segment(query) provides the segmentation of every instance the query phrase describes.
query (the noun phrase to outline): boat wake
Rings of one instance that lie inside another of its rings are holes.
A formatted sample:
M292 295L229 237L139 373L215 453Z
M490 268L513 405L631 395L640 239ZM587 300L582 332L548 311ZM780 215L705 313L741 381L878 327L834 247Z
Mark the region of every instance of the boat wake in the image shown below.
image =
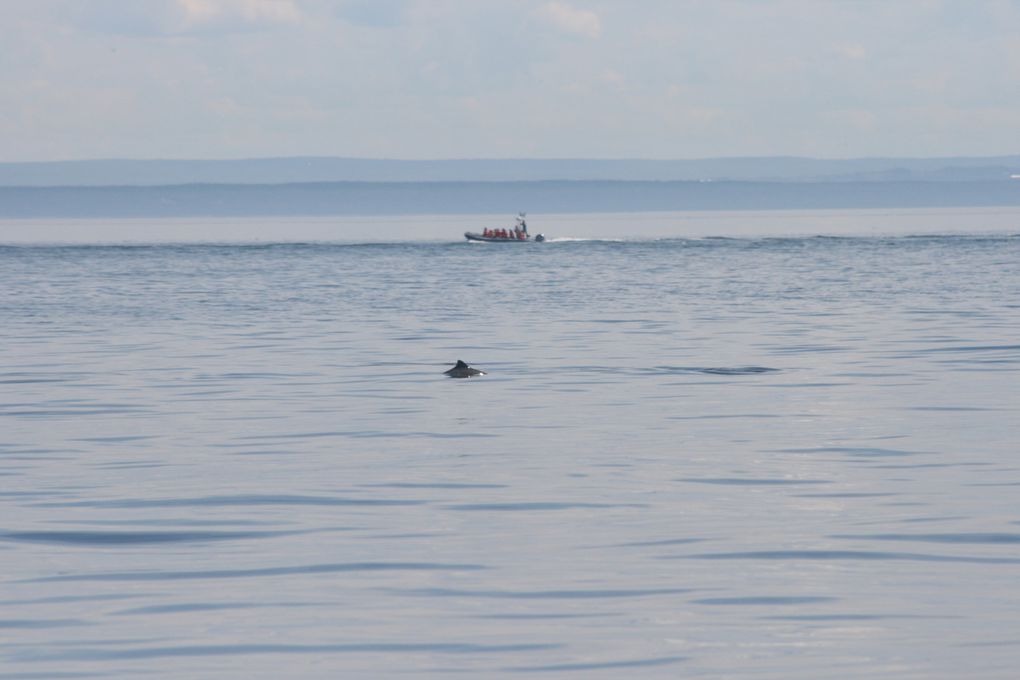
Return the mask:
M547 238L546 243L582 242L600 242L615 243L624 242L624 239L614 238L594 238L572 237L558 237L556 238Z
M656 366L633 368L614 366L567 366L562 369L567 372L640 376L683 375L738 376L750 376L783 372L782 369L761 366L703 367L673 366L662 365Z

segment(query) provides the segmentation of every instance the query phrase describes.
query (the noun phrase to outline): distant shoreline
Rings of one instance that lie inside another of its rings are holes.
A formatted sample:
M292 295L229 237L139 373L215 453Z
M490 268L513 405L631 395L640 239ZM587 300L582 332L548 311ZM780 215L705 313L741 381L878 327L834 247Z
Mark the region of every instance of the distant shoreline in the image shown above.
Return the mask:
M159 186L96 186L0 187L0 218L184 217L367 216L442 214L513 214L522 210L545 214L679 211L998 207L1020 207L1020 181L1008 179L988 181L772 182L558 180L510 182L322 182L271 184L183 184Z
M600 181L896 182L905 181L1000 181L1020 173L1020 155L913 158L854 158L832 159L789 156L682 159L539 159L517 158L411 160L333 157L291 157L206 160L170 159L105 159L29 162L0 162L0 186L161 186L185 184L282 184L324 182L505 182L565 180Z

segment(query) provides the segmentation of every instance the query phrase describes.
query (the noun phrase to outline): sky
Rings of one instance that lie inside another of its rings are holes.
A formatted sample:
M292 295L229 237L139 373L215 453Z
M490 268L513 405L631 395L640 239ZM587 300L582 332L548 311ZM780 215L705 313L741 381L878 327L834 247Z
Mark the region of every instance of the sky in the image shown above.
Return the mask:
M829 158L1020 154L1020 0L244 0L0 0L0 162L101 158L242 158L276 156L334 156L417 159L470 158L692 158L790 155Z

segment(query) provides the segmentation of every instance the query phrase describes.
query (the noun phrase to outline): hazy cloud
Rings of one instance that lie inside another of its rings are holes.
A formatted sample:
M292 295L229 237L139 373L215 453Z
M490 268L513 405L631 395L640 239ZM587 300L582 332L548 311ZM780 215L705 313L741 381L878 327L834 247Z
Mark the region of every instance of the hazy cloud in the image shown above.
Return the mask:
M565 33L580 35L592 38L598 38L601 33L601 21L599 15L592 11L576 9L564 3L558 2L551 2L541 6L536 12L539 17L550 25Z
M98 157L213 157L313 155L388 157L689 157L757 155L864 156L994 155L1020 152L1020 4L1013 0L895 2L826 0L644 0L632 3L598 0L37 0L0 3L0 161Z
M140 0L136 2L124 2L120 0L91 0L86 3L63 0L42 0L43 7L64 5L65 9L56 20L64 21L80 29L102 33L143 36L170 36L197 33L236 33L294 24L301 20L302 14L297 0Z
M185 26L196 27L212 25L229 26L261 25L296 22L302 17L297 5L293 0L175 0L182 13Z
M402 24L408 4L407 0L348 0L339 3L336 8L336 13L351 24L380 28L391 28Z

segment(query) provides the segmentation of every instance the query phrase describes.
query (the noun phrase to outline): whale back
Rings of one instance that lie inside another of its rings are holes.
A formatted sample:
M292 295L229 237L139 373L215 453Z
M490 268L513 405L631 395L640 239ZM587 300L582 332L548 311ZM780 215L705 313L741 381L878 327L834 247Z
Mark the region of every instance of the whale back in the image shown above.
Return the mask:
M470 367L467 363L462 360L458 360L452 368L443 373L451 377L460 378L472 377L476 376L485 375L485 373L478 369Z

